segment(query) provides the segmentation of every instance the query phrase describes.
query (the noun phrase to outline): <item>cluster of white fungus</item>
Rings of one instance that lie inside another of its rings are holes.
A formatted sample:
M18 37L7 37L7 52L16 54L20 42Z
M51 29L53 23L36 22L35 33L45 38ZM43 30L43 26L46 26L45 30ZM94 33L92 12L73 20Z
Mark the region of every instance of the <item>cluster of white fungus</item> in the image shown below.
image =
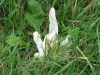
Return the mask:
M46 54L47 56L49 49L49 45L51 49L55 44L56 41L55 40L57 39L58 31L58 26L55 14L55 9L53 7L50 9L49 16L49 33L45 35L44 39L42 42L41 37L40 35L37 31L33 32L33 36L34 42L35 42L37 46L38 52L34 54L34 57L39 57L37 58L42 59ZM69 39L70 36L69 35L61 42L60 46L65 45L69 43L68 37ZM51 45L46 44L48 43ZM66 45L68 46L70 45Z

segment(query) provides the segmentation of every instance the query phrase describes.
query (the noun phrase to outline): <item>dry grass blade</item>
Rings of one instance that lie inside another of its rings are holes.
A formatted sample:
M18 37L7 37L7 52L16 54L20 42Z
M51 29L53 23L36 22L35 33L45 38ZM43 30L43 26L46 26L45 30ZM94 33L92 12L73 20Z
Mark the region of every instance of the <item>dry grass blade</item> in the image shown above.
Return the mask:
M77 45L77 48L79 51L83 56L86 60L90 66L93 72L94 68L93 67L87 58L79 48Z

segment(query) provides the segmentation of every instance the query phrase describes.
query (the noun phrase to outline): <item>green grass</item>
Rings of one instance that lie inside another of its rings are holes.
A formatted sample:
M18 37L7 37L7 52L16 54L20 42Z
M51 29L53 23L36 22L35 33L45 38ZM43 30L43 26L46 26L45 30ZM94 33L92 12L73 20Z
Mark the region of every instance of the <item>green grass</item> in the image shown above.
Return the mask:
M27 1L25 0L0 0L0 75L61 75L59 74L66 75L99 75L100 73L100 0L53 0L55 1L49 0L37 0L38 4L37 6L40 6L35 9L37 11L35 14L33 13L34 11L30 9L30 12L28 12L28 8ZM58 39L59 39L63 38L69 34L73 37L71 39L73 43L72 45L68 50L64 47L59 47L58 45L56 56L55 58L54 54L54 48L50 50L48 55L47 55L43 61L34 58L34 53L38 51L32 37L27 33L30 31L32 32L36 30L41 34L42 38L48 33L48 29L49 25L48 15L49 11L52 6L54 6L56 10L57 22L58 20L59 28L59 32ZM34 18L26 17L26 12L30 13L29 14L29 15L33 15L35 16ZM39 13L36 15L36 14L38 11L43 13ZM36 21L36 23L32 22ZM69 51L69 56L68 54Z

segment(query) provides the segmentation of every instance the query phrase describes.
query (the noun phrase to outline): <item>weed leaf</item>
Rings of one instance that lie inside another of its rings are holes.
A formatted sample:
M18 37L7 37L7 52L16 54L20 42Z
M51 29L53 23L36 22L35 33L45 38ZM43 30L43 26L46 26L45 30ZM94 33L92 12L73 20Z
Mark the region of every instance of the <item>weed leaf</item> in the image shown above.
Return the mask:
M26 12L26 19L31 27L33 27L35 30L39 31L40 29L40 27L44 21L44 16L43 18L44 13L41 7L41 6L37 1L33 0L29 0L28 2L28 6Z

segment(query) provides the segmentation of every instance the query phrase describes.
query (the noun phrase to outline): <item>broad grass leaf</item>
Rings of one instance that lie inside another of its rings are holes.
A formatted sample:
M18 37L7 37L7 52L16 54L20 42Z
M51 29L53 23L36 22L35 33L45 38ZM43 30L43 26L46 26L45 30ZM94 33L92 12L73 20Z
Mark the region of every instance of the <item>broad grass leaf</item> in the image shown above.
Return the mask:
M26 42L21 39L21 38L16 36L13 34L12 34L6 38L6 43L11 46L15 46L17 44L21 46L24 45L26 45Z
M28 6L26 12L26 19L31 27L32 27L36 30L39 31L40 29L41 24L42 25L44 21L44 16L43 18L44 13L41 7L41 6L37 1L33 0L29 0L28 2Z

